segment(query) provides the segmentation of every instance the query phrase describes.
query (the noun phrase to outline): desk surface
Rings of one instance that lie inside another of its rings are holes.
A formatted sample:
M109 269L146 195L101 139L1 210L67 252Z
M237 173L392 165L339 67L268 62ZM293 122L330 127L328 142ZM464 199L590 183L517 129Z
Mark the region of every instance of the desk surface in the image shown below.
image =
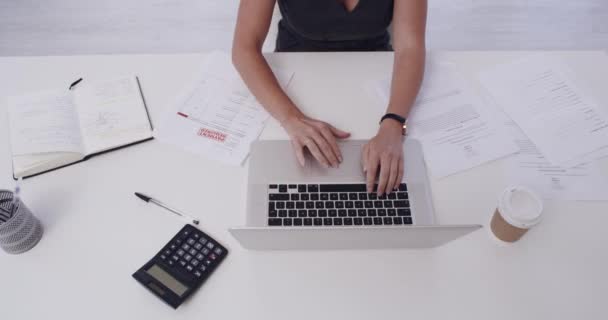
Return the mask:
M0 313L4 319L316 319L328 318L345 319L442 319L446 318L493 319L599 319L605 312L604 300L608 292L608 253L604 225L608 223L608 202L547 202L544 221L514 245L501 245L491 238L487 227L498 193L505 187L501 160L432 183L438 219L443 223L480 223L486 228L433 250L385 250L363 251L256 252L243 250L227 231L230 226L243 224L247 167L235 168L209 161L152 140L130 148L96 157L86 162L23 181L23 199L41 219L45 227L44 239L33 250L19 256L0 255ZM273 63L296 71L289 93L305 112L351 131L354 138L369 138L375 131L382 108L361 86L370 79L379 79L391 69L392 57L390 53L328 54L301 54L270 54ZM96 56L0 58L0 96L67 85L80 76L91 80L131 73L138 74L153 121L158 122L164 109L176 94L194 75L203 55ZM149 194L201 218L203 229L212 234L232 250L226 261L202 288L177 311L167 307L131 278L131 274L157 252L183 224L179 220L133 197L134 190ZM608 65L597 63L606 53L599 52L552 52L567 60L586 88L603 106L608 108L608 92L605 88ZM430 57L451 62L478 88L473 75L485 67L524 56L526 52L440 52ZM0 188L12 187L9 142L5 131L0 137ZM275 121L270 121L261 138L287 138ZM6 107L3 101L0 107L0 128L6 131Z

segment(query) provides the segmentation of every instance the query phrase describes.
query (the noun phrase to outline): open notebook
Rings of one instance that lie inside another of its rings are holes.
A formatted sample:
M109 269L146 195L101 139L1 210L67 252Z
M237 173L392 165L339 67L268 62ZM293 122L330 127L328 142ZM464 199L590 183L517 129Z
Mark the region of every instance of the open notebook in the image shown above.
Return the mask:
M91 156L152 138L152 128L137 77L129 76L96 83L87 83L86 79L71 89L50 90L7 98L8 114L14 177L28 177L85 160Z

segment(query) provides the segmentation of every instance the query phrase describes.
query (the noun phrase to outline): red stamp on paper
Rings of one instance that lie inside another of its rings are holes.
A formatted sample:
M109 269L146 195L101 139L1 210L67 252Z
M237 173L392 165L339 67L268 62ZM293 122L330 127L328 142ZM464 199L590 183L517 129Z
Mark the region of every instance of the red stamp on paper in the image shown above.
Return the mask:
M220 132L204 128L200 128L197 134L202 137L208 138L219 142L224 142L227 136L227 134Z

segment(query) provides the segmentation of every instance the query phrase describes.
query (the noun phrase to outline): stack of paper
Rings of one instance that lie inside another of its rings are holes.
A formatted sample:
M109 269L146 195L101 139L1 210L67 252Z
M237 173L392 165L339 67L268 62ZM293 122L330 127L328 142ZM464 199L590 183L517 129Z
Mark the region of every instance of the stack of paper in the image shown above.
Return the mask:
M155 137L161 141L171 144L200 155L229 164L236 165L242 164L249 152L251 143L259 136L269 116L243 82L232 64L228 54L220 52L214 52L207 56L196 81L180 95L174 105L169 108L162 122L155 131ZM273 71L284 90L294 74L273 67Z
M589 97L584 95L570 78L565 66L561 61L545 56L540 55L513 63L499 66L483 73L480 78L494 102L505 112L503 124L510 129L512 138L518 143L520 150L517 155L508 160L509 177L512 183L524 184L534 188L547 198L578 200L608 200L608 179L604 177L596 165L595 160L605 156L608 149L608 115Z
M432 176L439 178L448 176L477 166L490 161L513 154L518 149L501 126L497 124L482 103L479 97L475 95L463 80L459 78L450 66L431 62L426 67L423 83L417 99L412 108L408 118L408 137L418 139L422 143L425 160ZM384 102L383 106L388 105L390 82L389 78L371 85Z

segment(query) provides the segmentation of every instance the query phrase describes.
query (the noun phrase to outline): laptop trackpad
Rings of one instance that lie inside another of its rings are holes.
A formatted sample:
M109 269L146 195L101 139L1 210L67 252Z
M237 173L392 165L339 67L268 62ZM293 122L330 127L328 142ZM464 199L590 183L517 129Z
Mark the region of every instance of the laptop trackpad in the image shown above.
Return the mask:
M338 168L326 168L315 159L312 155L308 154L309 158L307 160L308 165L307 172L308 176L319 182L364 182L364 177L362 168L361 155L362 144L351 142L340 143L340 148L343 159Z

